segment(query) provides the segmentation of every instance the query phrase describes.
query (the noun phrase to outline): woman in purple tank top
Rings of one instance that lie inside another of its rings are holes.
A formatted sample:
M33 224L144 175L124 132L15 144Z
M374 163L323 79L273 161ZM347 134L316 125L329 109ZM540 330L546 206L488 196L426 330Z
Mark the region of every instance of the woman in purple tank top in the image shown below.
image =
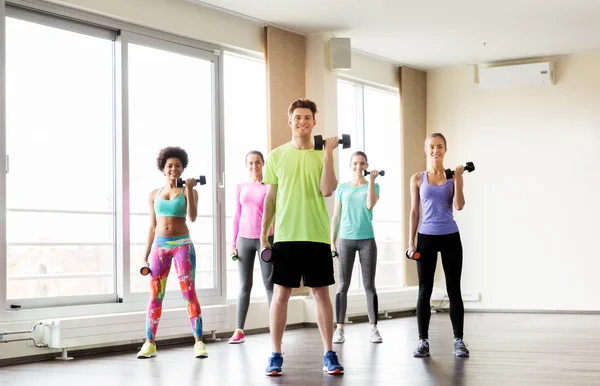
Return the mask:
M454 336L454 355L465 358L471 354L463 340L464 308L461 293L461 279L463 252L459 230L453 215L453 209L462 210L465 204L463 189L463 166L456 166L452 179L446 179L444 165L444 156L447 150L445 137L439 133L433 133L425 140L425 152L427 156L427 170L413 175L410 180L411 208L409 226L409 252L420 252L420 257L416 260L419 283L419 292L417 306L417 316L419 335L419 342L413 354L416 357L424 357L429 355L428 331L431 313L430 301L433 290L438 251L441 255L445 275L447 291L450 303L450 318L452 323ZM418 236L418 244L415 248L415 236Z

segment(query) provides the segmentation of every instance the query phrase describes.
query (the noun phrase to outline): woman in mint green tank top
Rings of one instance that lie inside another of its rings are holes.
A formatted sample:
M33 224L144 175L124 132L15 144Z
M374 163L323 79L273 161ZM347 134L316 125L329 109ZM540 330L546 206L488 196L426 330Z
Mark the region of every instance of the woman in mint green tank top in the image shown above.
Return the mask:
M195 288L196 254L186 221L194 222L197 217L198 193L194 188L197 183L195 178L185 179L185 187L178 187L177 182L188 164L188 153L179 147L168 147L161 150L157 158L157 166L166 178L163 186L152 191L149 196L150 223L146 248L143 258L144 262L150 269L150 297L147 310L146 327L146 341L137 355L138 358L149 358L157 355L155 339L162 310L162 303L171 266L174 263L183 297L187 305L187 310L195 340L194 353L195 358L203 358L208 356L205 345L202 341L202 321L201 310Z
M375 278L377 258L377 245L375 241L372 223L373 209L379 198L380 191L379 186L375 181L379 174L378 170L371 170L367 181L362 172L368 168L367 156L364 152L358 151L351 155L350 167L354 173L352 181L340 184L336 190L335 197L335 207L331 225L331 248L333 253L337 253L339 257L338 276L338 287L336 297L336 308L337 328L333 337L333 343L343 343L345 339L344 332L347 304L347 294L350 284L356 253L358 253L366 297L369 320L371 326L370 341L374 343L381 343L382 339L377 327L378 309L378 299L375 287Z

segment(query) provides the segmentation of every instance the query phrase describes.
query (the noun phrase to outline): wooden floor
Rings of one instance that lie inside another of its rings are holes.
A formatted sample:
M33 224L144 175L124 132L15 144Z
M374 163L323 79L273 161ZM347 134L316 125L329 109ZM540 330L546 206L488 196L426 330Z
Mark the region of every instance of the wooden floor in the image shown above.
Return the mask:
M52 360L0 368L0 386L54 385L105 386L262 385L424 385L591 385L600 384L600 315L504 314L467 313L465 323L465 339L471 351L471 358L453 358L451 326L448 313L437 314L433 313L430 334L431 358L415 358L411 355L417 341L416 317L406 317L380 321L380 330L384 341L381 345L368 342L368 323L348 324L345 344L334 345L346 372L343 376L333 376L322 373L322 347L317 328L304 328L287 331L284 336L284 375L280 377L266 377L264 373L270 351L269 334L249 335L245 344L229 345L226 341L207 343L209 358L197 359L193 357L192 345L158 348L158 357L145 360L136 359L135 352L83 357L66 362Z

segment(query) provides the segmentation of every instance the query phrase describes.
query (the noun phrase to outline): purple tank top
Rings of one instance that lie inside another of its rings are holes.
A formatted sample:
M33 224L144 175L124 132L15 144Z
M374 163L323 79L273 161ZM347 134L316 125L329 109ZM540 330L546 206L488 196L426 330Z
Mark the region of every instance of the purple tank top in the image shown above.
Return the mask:
M422 234L435 235L441 235L455 233L459 231L453 216L453 202L454 186L453 179L449 179L442 185L432 185L428 183L427 172L421 172L420 185L420 195L422 210L422 217L420 223L418 232Z

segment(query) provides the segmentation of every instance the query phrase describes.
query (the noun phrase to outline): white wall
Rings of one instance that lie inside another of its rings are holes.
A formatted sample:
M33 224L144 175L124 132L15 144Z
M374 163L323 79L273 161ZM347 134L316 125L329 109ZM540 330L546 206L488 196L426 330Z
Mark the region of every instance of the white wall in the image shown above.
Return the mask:
M436 71L428 74L427 123L428 132L443 132L448 140L447 167L470 161L475 163L476 171L465 176L466 207L456 215L464 247L463 291L480 291L482 298L480 303L465 303L466 308L489 309L549 310L600 310L600 279L600 253L597 248L600 182L600 70L600 55L554 58L557 84L549 87L476 92L473 88L473 70L469 68ZM440 275L435 285L442 288L445 284Z

